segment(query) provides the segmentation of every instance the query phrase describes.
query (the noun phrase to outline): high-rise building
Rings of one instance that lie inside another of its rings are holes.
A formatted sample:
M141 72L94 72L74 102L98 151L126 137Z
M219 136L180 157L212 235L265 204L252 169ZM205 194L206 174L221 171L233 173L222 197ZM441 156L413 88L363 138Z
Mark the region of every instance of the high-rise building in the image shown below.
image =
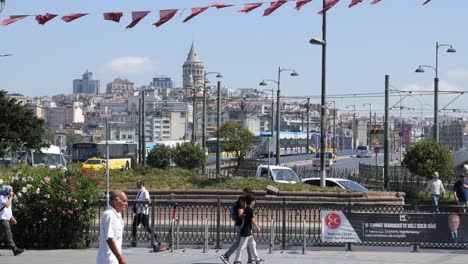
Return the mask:
M113 80L113 82L107 84L106 89L106 93L108 94L112 94L118 96L127 97L131 95L133 95L136 90L134 86L134 83L126 79L123 79L117 78Z
M84 74L83 73L82 79L77 79L73 80L73 94L99 94L100 81L98 80L93 80L93 74L87 70Z
M170 77L162 76L155 76L152 81L151 84L151 86L153 86L157 88L172 88L174 87L172 79Z

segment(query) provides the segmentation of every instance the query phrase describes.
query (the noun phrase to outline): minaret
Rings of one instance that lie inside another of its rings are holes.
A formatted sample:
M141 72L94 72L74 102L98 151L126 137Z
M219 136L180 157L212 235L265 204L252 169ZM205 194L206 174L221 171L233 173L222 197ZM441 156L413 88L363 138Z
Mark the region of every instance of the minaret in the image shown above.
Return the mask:
M203 64L198 55L195 45L194 41L193 41L188 55L186 60L183 65L183 89L190 88L194 88L193 81L195 82L195 88L199 89L203 87L204 81L203 82L204 74L204 68Z

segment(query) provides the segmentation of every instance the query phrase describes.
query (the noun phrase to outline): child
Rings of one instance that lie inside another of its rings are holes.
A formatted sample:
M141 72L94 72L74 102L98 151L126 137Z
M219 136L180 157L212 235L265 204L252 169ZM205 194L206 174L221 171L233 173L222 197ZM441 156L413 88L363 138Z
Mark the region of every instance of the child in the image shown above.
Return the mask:
M246 194L245 197L246 208L244 209L243 222L241 229L241 238L235 259L234 264L241 264L241 254L243 250L247 247L249 247L254 262L257 264L266 261L259 258L256 248L256 243L253 237L252 233L252 229L254 226L259 233L260 229L256 222L256 220L254 216L254 212L253 208L255 204L255 197L251 194Z

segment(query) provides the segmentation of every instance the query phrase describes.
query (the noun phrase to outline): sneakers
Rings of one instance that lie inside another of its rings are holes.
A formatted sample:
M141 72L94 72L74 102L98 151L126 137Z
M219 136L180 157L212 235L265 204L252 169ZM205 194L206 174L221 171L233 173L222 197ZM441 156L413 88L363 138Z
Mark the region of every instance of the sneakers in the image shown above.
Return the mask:
M260 260L256 260L255 263L258 264L265 262L267 261L263 259L258 259Z
M228 257L224 254L220 256L220 257L224 264L229 264L229 261Z
M13 249L14 256L16 256L24 252L24 249L14 248L16 249Z
M247 264L252 264L256 261L253 259L249 259L247 262Z

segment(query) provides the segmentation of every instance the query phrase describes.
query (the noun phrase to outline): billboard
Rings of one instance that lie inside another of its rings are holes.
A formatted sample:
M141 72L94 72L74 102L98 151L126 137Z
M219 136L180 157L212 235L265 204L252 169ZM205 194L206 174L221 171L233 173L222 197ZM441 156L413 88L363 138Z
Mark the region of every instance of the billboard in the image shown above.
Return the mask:
M402 145L408 146L410 143L410 139L411 125L407 124L404 124L402 127Z
M404 213L387 214L381 213L365 213L334 211L322 211L321 219L322 221L322 242L338 242L342 243L353 242L397 242L420 243L467 243L468 241L468 225L468 215L464 214L426 214Z

